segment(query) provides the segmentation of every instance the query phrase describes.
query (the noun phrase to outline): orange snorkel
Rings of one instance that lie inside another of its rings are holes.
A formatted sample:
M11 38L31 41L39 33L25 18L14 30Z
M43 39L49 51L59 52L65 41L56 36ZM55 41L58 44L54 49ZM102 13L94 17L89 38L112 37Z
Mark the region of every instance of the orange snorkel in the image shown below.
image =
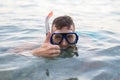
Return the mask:
M47 36L48 32L50 32L49 20L52 16L53 15L53 11L51 11L47 16L45 20L46 33Z

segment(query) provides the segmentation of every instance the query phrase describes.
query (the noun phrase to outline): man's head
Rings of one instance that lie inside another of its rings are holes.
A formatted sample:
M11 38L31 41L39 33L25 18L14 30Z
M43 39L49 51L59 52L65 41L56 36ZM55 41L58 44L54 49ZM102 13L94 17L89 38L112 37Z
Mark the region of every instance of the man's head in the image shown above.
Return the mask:
M51 32L54 33L70 33L75 31L75 26L73 21L71 17L69 16L62 16L55 18L52 24L52 27ZM66 40L64 38L60 44L59 44L61 48L65 49L70 46Z
M62 16L55 18L52 24L52 32L55 32L53 31L57 29L60 30L65 27L69 28L67 29L72 29L72 31L75 31L75 26L73 21L71 17L69 16Z

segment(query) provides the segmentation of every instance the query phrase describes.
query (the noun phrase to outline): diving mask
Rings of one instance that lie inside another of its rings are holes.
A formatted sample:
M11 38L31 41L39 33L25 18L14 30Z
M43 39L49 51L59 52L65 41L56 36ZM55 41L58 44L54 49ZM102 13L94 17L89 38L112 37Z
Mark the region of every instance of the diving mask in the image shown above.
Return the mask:
M78 35L74 32L70 32L68 33L53 33L51 36L50 40L51 44L53 44L57 45L61 44L61 43L63 40L64 38L68 43L69 44L76 44L78 41Z

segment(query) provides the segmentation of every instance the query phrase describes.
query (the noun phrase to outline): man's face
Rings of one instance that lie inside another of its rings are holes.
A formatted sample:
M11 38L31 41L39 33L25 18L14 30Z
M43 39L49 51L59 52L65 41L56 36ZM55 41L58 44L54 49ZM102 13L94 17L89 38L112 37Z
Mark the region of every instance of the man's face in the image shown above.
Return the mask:
M52 33L55 33L53 32L58 33L65 33L74 32L74 28L71 24L71 27L69 28L66 26L62 27L64 28L58 29L56 28L54 24L52 28ZM59 43L60 48L65 49L69 47L70 46L66 40L64 38L60 44Z

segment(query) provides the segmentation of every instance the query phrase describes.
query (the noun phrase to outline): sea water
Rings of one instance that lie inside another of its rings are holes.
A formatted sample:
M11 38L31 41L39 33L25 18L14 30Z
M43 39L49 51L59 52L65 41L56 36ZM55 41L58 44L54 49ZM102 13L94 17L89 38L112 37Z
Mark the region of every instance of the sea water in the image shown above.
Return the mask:
M120 80L120 25L120 0L55 0L0 0L0 80ZM77 45L79 53L78 57L74 56L73 58L65 58L47 59L39 57L30 57L17 54L11 51L18 48L18 49L22 51L23 46L25 48L35 46L40 46L43 42L45 39L45 18L50 11L53 11L54 15L53 16L50 20L50 25L55 17L63 15L68 15L72 17L75 23L76 28L76 32L77 32L79 36L79 40Z

